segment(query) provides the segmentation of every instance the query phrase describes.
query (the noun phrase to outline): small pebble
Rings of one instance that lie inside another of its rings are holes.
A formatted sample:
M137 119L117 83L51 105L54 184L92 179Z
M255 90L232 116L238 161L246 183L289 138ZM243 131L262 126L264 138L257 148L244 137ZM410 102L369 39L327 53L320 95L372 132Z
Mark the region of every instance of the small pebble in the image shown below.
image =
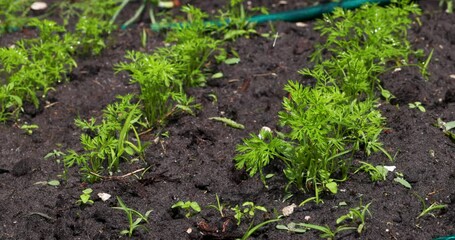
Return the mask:
M301 27L301 28L309 26L308 25L308 24L301 22L297 22L296 25L297 27Z
M103 202L108 201L106 200L110 199L111 195L106 193L99 193L97 194Z
M295 208L296 206L297 208L297 205L293 203L294 204L292 204L288 206L283 208L282 210L283 216L287 216L286 217L291 215L293 212Z
M47 3L43 2L34 2L31 6L30 8L35 11L45 10L47 7Z

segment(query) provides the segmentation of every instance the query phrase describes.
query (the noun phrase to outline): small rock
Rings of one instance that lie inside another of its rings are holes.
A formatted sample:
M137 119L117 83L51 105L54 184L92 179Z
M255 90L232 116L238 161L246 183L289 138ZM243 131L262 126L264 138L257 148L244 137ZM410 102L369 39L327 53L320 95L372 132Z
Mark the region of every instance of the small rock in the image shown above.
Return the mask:
M106 200L110 199L111 195L106 193L99 193L97 194L103 202L108 201Z
M309 25L303 22L296 22L296 26L301 28L306 27Z
M43 2L34 2L31 6L30 8L35 11L39 11L47 9L48 6L47 3Z
M282 210L283 216L287 216L286 217L291 215L296 207L297 207L297 205L293 203L294 204L292 204L288 206L283 208Z

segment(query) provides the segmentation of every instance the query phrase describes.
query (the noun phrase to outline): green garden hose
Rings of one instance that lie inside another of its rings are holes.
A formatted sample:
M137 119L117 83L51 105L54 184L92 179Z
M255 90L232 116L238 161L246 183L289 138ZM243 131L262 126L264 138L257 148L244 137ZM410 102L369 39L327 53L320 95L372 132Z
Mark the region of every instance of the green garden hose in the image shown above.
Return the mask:
M346 9L352 9L357 8L364 4L368 3L377 4L386 4L390 3L390 0L343 0L345 1L333 2L327 3L295 10L263 15L257 15L252 17L248 19L249 22L260 23L272 21L283 21L294 22L308 20L321 16L323 14L332 12L335 8L340 7ZM151 25L151 29L155 31L171 28L179 26L183 26L183 23L177 23L175 24L165 24L167 25L153 24ZM208 21L207 24L221 25L223 23L212 21ZM224 21L229 23L229 20Z

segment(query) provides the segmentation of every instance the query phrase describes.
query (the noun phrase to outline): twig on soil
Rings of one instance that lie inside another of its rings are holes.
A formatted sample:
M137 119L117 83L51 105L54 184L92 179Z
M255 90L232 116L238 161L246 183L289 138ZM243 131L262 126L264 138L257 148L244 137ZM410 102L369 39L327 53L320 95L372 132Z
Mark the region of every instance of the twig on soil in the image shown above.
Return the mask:
M276 78L277 74L273 72L270 73L267 73L255 74L252 76L257 77L271 76L275 76Z
M105 180L118 180L124 178L125 178L134 174L141 171L145 170L145 168L141 168L129 173L119 176L103 176L93 172L90 172L90 174L95 175L95 176Z
M46 219L50 221L54 221L55 219L46 214L39 212L30 212L27 216L37 215Z
M54 103L50 103L43 107L46 109L51 107L59 103L60 102L52 102Z

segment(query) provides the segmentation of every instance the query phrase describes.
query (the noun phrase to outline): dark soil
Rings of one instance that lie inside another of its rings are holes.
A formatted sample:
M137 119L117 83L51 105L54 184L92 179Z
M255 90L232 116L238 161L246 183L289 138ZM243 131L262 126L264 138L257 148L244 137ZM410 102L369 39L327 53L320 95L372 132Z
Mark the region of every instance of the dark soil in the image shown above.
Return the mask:
M141 212L153 209L147 225L148 231L140 230L135 232L133 239L200 239L204 234L216 239L231 239L242 236L251 222L246 219L237 229L230 218L221 218L217 211L204 206L216 204L215 193L227 206L234 206L248 200L270 209L269 214L257 214L255 224L273 217L272 209L280 210L293 203L298 204L311 194L295 194L293 198L283 202L285 181L279 170L268 169L277 175L270 180L268 190L264 187L258 177L250 178L242 171L235 170L233 160L236 145L251 133L257 133L264 125L277 130L277 116L284 95L283 87L289 78L311 84L296 72L303 67L310 67L309 58L314 46L321 39L310 21L307 27L298 27L293 23L276 23L275 27L280 36L273 47L273 40L259 37L239 40L227 46L239 52L242 61L236 65L210 66L215 71L223 71L223 79L209 81L206 87L187 90L204 108L195 116L183 116L172 120L163 130L169 132L169 137L161 137L146 151L146 161L150 169L139 179L133 176L100 182L92 185L82 183L76 170L71 169L68 181L57 187L35 185L36 182L57 179L63 167L52 159L44 159L45 155L53 150L80 149L80 131L73 125L76 117L100 116L104 107L115 100L116 95L137 91L125 74L114 74L113 66L124 59L125 51L133 49L147 51L162 44L160 35L148 36L148 49L141 49L140 38L142 27L133 27L125 31L114 32L110 46L100 56L78 60L78 67L69 76L70 81L60 85L45 100L41 109L26 108L18 123L0 124L0 239L120 239L120 231L129 227L124 212L111 208L117 205L116 195L121 197L128 206ZM396 155L394 162L389 162L383 154L376 154L366 160L375 164L394 165L413 186L410 190L393 181L393 173L386 182L372 183L367 174L359 173L340 185L341 192L333 196L323 196L324 204L309 203L281 222L305 222L334 227L336 219L361 202L365 204L371 202L371 216L367 216L366 227L361 236L348 232L339 235L343 239L429 239L455 233L455 144L434 125L438 117L446 121L455 119L455 15L443 12L437 7L438 1L420 1L424 12L421 18L422 26L414 24L408 38L416 48L422 48L427 55L434 48L434 55L429 67L430 76L427 82L416 68L404 68L400 71L385 74L381 77L384 86L397 97L391 104L382 101L380 108L387 120L388 130L381 135L386 151ZM319 233L310 231L300 236L276 229L273 223L254 234L254 239L317 239ZM171 206L179 200L196 201L203 207L202 212L188 219L178 212L171 210ZM417 219L423 207L416 195L423 197L428 204L438 202L449 205L445 211ZM245 130L233 129L208 119L215 116L225 116L245 125ZM74 203L86 187L92 187L94 204L90 206L79 206ZM254 4L265 4L272 12L301 7L300 1L288 1L288 5L272 4L268 1L260 1ZM1 36L0 45L6 46L23 37L28 37L27 31ZM29 136L17 127L26 122L36 124L40 127ZM205 10L218 9L225 1L201 1ZM121 165L122 175L145 166L142 162L131 165ZM416 109L409 109L407 103L421 101L427 110L424 114ZM112 198L104 203L96 194L103 192L111 194ZM215 94L219 99L214 104L208 94ZM155 140L155 135L149 134L143 140ZM268 26L260 26L258 31L267 32ZM221 231L222 224L229 225L225 232ZM348 207L338 207L341 202L346 202Z

